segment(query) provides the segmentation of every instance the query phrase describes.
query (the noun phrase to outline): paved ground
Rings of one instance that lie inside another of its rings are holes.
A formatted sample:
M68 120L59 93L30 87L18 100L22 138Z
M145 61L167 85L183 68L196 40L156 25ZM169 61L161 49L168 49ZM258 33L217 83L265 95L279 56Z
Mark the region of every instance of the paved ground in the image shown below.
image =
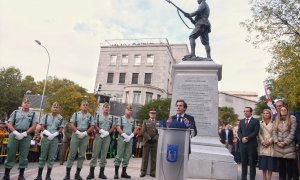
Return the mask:
M141 158L131 158L127 173L132 176L132 179L154 180L155 179L149 176L145 176L144 178L140 178L139 176L140 172ZM62 180L65 175L66 169L65 170L65 165L61 165L60 166L58 162L56 162L53 168L51 176L53 180ZM26 180L32 180L36 177L38 168L38 164L36 163L29 163L29 167L26 169L25 174ZM114 173L113 159L108 159L108 163L106 168L105 170L105 174L108 178L109 179L113 179ZM85 179L89 172L89 160L85 161L84 162L83 168L81 172L81 176ZM17 166L11 170L11 180L17 180L18 176L18 171ZM76 162L75 162L71 172L71 178L74 178L74 176L76 169ZM4 167L2 163L0 166L0 178L2 178L4 174ZM257 175L256 179L258 180L262 180L262 172L259 170L257 170ZM97 167L95 171L95 175L97 175L97 179L98 179L99 167ZM275 172L272 179L278 179L278 174L276 173ZM44 168L43 175L43 179L45 178L46 170L46 168ZM240 174L240 169L241 169L239 164L239 176ZM121 169L120 167L120 172L118 173L121 173Z

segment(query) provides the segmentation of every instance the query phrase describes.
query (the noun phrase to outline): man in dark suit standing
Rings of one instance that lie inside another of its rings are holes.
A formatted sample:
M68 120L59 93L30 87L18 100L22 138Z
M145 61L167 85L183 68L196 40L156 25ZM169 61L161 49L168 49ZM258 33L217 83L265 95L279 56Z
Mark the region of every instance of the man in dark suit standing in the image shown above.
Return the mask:
M193 131L192 136L196 136L197 134L197 129L195 123L194 117L185 113L185 112L187 108L187 104L184 100L180 99L176 101L176 115L171 116L168 120L167 123L167 127L172 128L186 128L184 129L191 128ZM191 149L189 144L189 153L191 153Z
M250 180L255 180L256 172L257 149L258 144L257 141L257 136L259 132L260 127L259 120L256 119L252 117L252 113L253 109L250 107L245 107L244 110L244 114L245 118L240 121L238 132L238 135L241 141L240 146L241 155L242 173L242 180L247 180L247 173L248 163L250 167Z
M226 145L224 146L229 150L230 154L232 152L233 142L233 130L231 130L228 123L226 123L228 122L224 123L225 128L221 130L220 136L221 140L221 143Z

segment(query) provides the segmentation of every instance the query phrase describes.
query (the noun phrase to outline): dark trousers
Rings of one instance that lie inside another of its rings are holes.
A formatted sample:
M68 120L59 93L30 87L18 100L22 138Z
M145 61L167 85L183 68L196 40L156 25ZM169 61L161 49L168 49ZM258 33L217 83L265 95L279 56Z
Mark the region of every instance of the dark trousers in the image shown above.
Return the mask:
M247 175L248 163L250 167L250 180L255 180L256 172L257 153L257 148L255 145L247 144L246 145L241 143L240 144L241 159L242 169L242 180L247 180Z
M147 142L143 147L142 162L141 168L141 172L142 174L146 174L149 158L149 154L151 154L151 158L150 160L151 164L150 169L150 175L155 175L156 168L156 164L157 148L157 142L153 143L151 143Z
M279 172L279 174L280 180L282 179L283 180L287 180L285 179L291 180L293 175L293 171L294 167L293 167L295 159L294 161L294 159L278 158Z
M62 164L65 160L67 156L67 152L70 146L70 144L71 138L68 138L64 137L63 140L60 151L60 161Z

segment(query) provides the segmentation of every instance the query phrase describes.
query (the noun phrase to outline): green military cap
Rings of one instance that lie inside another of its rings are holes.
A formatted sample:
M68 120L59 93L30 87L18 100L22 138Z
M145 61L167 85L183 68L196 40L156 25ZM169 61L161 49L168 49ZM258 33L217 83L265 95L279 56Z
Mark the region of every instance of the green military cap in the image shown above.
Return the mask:
M126 107L126 109L130 110L131 112L132 110L132 105L130 104L129 103Z
M151 108L149 111L149 113L151 113L155 114L156 113L156 109L155 108Z
M56 107L59 108L59 103L58 102L54 102L52 105L52 107Z
M23 101L23 103L31 103L29 98L24 98Z
M103 105L103 107L109 107L110 106L109 103L105 102Z
M84 104L89 105L89 104L87 100L82 100L81 105Z

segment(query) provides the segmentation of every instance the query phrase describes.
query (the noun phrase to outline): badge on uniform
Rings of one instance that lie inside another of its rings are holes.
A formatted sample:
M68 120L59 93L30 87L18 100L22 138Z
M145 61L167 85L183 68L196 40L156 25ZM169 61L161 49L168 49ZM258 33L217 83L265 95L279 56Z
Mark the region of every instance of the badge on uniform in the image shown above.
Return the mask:
M166 158L168 162L172 163L176 163L178 159L178 149L179 145L173 144L167 144L167 149Z

